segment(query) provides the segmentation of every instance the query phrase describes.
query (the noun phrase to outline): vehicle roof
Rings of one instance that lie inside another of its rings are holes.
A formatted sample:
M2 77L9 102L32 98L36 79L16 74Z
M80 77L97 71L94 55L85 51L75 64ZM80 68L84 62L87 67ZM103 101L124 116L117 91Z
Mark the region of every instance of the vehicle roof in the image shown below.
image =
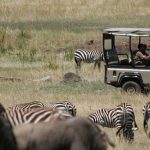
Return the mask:
M107 28L109 29L105 29L104 32L104 33L121 36L141 36L142 37L143 36L150 37L150 28Z

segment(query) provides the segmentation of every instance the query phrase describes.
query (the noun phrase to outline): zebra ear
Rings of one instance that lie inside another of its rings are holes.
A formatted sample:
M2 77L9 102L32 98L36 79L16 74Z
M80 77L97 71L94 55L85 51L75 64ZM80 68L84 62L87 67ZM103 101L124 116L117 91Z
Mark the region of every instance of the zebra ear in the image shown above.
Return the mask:
M6 111L3 105L0 103L0 114L5 112Z

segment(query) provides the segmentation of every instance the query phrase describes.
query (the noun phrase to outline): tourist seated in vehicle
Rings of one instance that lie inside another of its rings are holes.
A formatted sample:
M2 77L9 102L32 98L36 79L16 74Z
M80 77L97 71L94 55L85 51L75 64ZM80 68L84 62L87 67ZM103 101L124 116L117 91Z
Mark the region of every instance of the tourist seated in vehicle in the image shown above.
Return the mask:
M146 44L139 44L138 47L138 51L136 53L135 57L134 61L135 59L135 64L138 65L146 65L150 66L150 55L146 52L147 46Z

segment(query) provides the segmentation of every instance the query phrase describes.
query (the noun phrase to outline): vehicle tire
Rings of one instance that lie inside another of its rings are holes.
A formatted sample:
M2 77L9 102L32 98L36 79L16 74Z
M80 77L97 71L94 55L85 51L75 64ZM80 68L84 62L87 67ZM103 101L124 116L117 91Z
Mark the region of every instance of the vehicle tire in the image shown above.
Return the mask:
M137 94L137 93L141 93L141 89L140 85L136 82L132 81L127 81L129 82L125 82L122 86L122 93L126 93L130 95Z

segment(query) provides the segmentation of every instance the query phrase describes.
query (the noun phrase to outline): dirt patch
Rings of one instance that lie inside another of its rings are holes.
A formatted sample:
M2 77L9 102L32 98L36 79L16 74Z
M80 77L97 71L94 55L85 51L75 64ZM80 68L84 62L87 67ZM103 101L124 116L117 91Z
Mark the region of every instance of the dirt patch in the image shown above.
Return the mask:
M81 77L78 75L74 73L70 72L69 72L65 74L63 78L63 81L66 82L77 82L81 81Z

